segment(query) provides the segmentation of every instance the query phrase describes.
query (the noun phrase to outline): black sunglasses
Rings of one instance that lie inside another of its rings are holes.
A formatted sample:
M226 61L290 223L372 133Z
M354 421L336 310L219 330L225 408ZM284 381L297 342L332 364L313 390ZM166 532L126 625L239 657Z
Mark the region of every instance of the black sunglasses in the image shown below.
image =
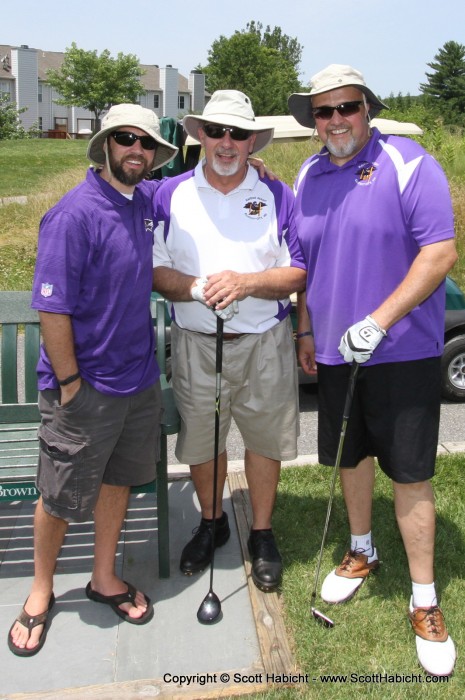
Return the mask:
M207 137L214 139L220 139L224 137L227 131L229 132L230 138L237 141L245 141L251 136L252 132L236 127L232 127L215 124L203 124L203 130Z
M144 150L155 150L157 145L156 141L152 137L147 135L139 136L131 132L121 131L114 131L111 135L120 146L129 147L133 145L139 140L141 145Z
M331 119L335 110L343 117L351 116L357 113L364 101L360 100L358 101L349 101L336 106L332 106L326 105L318 107L312 109L313 116L317 119L327 120Z

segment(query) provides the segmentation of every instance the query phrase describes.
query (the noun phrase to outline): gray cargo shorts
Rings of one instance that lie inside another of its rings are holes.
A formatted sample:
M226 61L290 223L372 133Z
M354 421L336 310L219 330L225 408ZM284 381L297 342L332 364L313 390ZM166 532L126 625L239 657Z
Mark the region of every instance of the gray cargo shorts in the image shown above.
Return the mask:
M83 379L80 389L70 402L60 406L60 392L56 390L45 390L39 393L39 407L42 419L38 432L40 446L37 479L37 487L41 494L45 511L68 522L82 522L91 518L102 483L119 486L132 486L144 484L154 480L159 453L160 424L162 415L161 392L159 382L137 394L129 396L111 396L99 392Z

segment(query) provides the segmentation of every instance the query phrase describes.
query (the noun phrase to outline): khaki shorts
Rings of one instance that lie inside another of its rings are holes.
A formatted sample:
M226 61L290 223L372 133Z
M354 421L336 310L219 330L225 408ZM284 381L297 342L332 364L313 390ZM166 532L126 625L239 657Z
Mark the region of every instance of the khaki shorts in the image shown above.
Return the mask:
M227 436L233 417L237 425L247 449L262 456L279 461L293 459L297 456L297 439L299 432L298 382L295 352L290 319L288 318L263 334L244 334L235 340L224 340L220 406L219 454L225 450ZM211 460L214 456L215 401L216 397L216 337L184 330L172 324L172 381L176 402L182 421L176 447L176 456L181 462L193 465Z
M80 522L90 519L102 483L119 486L141 485L154 480L159 453L160 424L162 411L160 386L158 382L140 393L128 397L106 395L99 392L83 379L80 389L70 402L63 406L59 404L60 393L56 390L46 390L39 393L39 404L42 420L38 433L40 445L37 486L42 496L44 509L50 514L70 522Z

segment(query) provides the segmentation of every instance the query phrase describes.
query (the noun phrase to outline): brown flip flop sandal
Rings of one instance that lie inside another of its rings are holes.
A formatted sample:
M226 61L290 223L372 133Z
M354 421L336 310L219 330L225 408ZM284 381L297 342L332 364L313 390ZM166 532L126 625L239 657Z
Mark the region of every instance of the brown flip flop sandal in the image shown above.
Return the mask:
M117 615L126 621L132 624L139 625L145 624L152 619L154 612L153 606L149 597L143 594L146 600L147 608L143 615L138 618L131 617L126 611L122 610L119 606L124 603L130 603L135 607L135 597L137 592L135 587L128 582L124 581L129 589L124 593L108 596L99 593L91 589L91 581L87 585L85 591L88 598L93 601L109 605Z
M55 602L55 597L53 592L50 597L47 610L38 615L32 616L26 611L27 599L26 601L19 616L18 616L8 632L8 645L10 650L14 654L18 656L28 657L37 654L42 648L45 642L50 622L48 618L50 612ZM33 628L39 625L44 625L42 632L37 645L30 649L26 647L22 648L15 645L11 636L11 632L17 621L29 630L29 639Z

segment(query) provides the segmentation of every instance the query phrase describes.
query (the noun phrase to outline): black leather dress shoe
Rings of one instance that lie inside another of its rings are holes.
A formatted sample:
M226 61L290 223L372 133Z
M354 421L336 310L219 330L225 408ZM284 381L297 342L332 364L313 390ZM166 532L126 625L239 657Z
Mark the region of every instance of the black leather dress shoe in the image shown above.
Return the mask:
M252 578L256 586L263 591L268 592L275 590L280 584L282 572L282 560L276 545L275 539L271 529L264 530L251 530L248 545L249 552L252 558Z
M180 569L186 575L191 575L199 572L203 570L210 564L212 554L211 539L212 521L206 520L202 518L199 526L194 531L194 537L187 543L182 552L180 562ZM230 531L227 513L223 512L222 516L216 520L215 533L215 548L224 545L228 540L230 536Z

